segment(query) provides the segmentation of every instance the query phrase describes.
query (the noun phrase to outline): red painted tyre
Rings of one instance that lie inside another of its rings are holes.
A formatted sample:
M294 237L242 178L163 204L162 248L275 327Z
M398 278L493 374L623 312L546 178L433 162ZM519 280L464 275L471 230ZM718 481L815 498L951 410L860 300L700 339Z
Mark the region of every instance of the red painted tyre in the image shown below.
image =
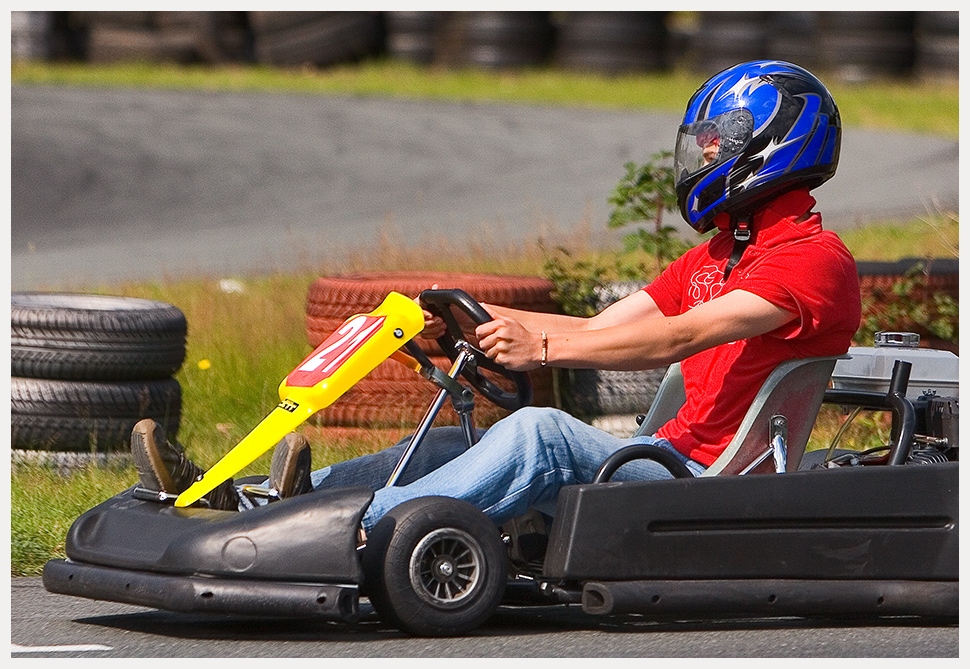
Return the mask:
M308 289L306 316L307 337L311 346L317 346L351 315L372 311L392 290L412 297L436 284L440 289L461 288L479 302L541 312L559 312L559 307L552 297L553 283L540 277L506 276L481 274L434 272L385 272L317 278ZM413 427L420 421L438 388L419 375L394 361L385 361L330 407L316 416L315 421L326 426ZM553 405L553 387L551 369L531 373L534 389L534 405L544 406ZM480 426L489 425L508 413L476 394L475 419ZM451 363L440 349L436 341L418 338L417 342L436 366L447 371ZM457 416L447 401L436 424L457 424Z

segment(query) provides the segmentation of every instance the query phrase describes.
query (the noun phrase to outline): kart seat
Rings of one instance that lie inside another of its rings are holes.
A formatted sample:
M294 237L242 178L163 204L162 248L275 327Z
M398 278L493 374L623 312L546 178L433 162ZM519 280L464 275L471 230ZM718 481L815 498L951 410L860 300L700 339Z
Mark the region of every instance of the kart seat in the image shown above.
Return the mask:
M754 399L733 439L718 459L704 472L703 476L737 475L741 473L770 449L773 433L772 423L780 416L784 417L787 431L785 471L797 471L836 362L840 356L797 359L782 362L771 373ZM679 363L673 363L668 369L646 416L634 436L652 435L668 420L673 418L686 399L683 380ZM770 455L752 469L749 473L770 473L775 471L774 459Z

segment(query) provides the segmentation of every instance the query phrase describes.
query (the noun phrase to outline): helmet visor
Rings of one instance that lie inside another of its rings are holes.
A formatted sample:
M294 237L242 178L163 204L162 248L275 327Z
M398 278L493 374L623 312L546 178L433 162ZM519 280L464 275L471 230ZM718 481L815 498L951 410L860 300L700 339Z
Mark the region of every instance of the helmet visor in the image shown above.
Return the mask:
M752 114L746 109L737 109L710 119L703 120L680 126L675 151L675 168L678 180L682 182L703 168L721 163L741 153L751 139L754 124Z

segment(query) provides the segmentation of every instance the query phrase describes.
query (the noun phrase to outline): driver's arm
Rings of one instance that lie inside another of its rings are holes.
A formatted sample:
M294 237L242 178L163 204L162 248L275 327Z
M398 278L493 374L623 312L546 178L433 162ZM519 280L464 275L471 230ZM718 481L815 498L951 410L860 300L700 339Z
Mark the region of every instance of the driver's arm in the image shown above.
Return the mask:
M604 327L570 331L548 331L548 364L557 367L620 370L635 370L656 368L681 360L695 353L718 345L767 333L796 318L795 314L775 305L752 293L742 290L734 290L671 318L660 315L632 320L624 308L603 314ZM480 345L489 357L513 370L528 370L538 366L541 353L541 336L509 318L500 317L477 327Z
M574 332L599 329L627 323L638 322L644 319L663 316L652 298L646 291L639 290L614 303L595 316L587 318L540 312L526 311L507 307L488 304L481 305L493 316L500 316L517 321L526 329L535 333L543 331L550 332Z

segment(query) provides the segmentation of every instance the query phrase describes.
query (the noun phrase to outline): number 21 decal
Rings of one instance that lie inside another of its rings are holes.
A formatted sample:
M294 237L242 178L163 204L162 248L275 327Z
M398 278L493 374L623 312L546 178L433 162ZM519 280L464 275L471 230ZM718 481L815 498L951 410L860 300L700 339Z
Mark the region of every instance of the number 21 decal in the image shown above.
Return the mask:
M286 382L288 386L312 387L330 376L372 336L378 331L385 320L384 316L359 315L346 322L328 338L288 376Z

